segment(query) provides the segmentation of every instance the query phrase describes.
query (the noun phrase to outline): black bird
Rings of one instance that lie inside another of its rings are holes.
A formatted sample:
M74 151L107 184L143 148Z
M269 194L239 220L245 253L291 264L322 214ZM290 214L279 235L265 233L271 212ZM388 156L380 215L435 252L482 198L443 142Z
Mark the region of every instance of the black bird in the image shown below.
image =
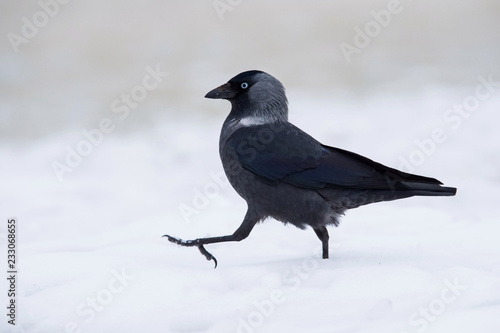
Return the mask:
M323 258L329 258L328 247L329 236L326 226L339 224L339 220L346 210L372 203L416 196L452 196L456 194L456 188L440 186L441 182L435 179L407 173L388 167L352 152L324 145L289 122L287 100L284 87L276 78L262 71L250 70L239 74L224 84L206 94L206 98L230 100L232 108L223 125L220 136L219 149L224 170L232 186L247 202L248 210L241 225L232 235L184 240L165 235L170 241L183 246L196 246L208 260L214 260L216 268L218 262L203 246L207 244L230 241L241 241L247 237L256 223L270 217L285 223L290 223L301 229L311 226L322 243Z

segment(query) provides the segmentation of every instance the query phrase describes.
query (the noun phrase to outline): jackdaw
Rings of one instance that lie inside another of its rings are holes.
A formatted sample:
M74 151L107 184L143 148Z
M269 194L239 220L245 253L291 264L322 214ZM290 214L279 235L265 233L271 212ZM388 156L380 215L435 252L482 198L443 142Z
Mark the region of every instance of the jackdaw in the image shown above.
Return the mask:
M205 97L213 99L225 99L231 102L232 108L222 127L219 145L220 156L226 176L235 190L247 203L248 209L241 225L232 235L184 240L166 235L169 241L184 246L196 246L208 260L214 260L216 268L217 260L204 248L204 244L244 240L257 223L271 217L286 224L290 223L302 230L310 225L322 243L322 258L329 258L327 225L337 226L341 217L346 210L373 203L417 196L452 196L456 194L456 188L440 186L441 182L436 179L407 173L388 167L352 152L324 145L288 121L288 104L283 85L276 78L262 71L252 70L238 74L226 83L207 93Z

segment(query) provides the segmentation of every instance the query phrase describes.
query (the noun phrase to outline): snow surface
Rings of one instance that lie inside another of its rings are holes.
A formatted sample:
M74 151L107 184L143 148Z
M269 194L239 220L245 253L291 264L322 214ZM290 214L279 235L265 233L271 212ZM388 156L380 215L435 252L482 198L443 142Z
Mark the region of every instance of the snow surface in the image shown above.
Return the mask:
M455 129L441 118L445 111L474 91L473 83L469 92L437 88L410 96L373 95L361 101L289 91L292 121L324 143L355 151L392 167L402 167L400 157L408 159L418 146L414 141L429 138L433 130L440 127L447 136L412 172L441 179L446 185L459 187L456 198L414 198L368 206L347 212L338 228L330 227L330 260L319 259L320 243L311 229L301 231L270 219L256 226L249 238L241 242L209 245L207 249L220 261L217 270L196 249L177 246L160 237L165 233L186 239L231 233L239 226L247 207L221 175L221 166L218 156L218 133L230 105L224 101L206 101L205 106L217 102L221 113L209 118L201 112L157 122L155 126L128 134L107 133L81 164L58 180L50 164L55 161L64 162L67 146L74 147L84 138L80 132L58 133L28 144L16 142L0 144L1 167L2 245L6 236L6 217L16 216L19 227L18 325L13 329L2 320L1 332L432 332L500 332L499 194L500 139L496 128L500 98L497 91ZM7 283L3 278L0 288L3 295ZM192 215L180 213L190 206Z

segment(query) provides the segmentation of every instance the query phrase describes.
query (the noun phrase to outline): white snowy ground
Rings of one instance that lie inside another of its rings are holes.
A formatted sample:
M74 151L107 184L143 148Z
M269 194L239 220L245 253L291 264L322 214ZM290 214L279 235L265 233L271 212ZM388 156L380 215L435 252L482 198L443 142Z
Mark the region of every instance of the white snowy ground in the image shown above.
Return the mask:
M456 198L415 198L363 207L347 213L339 228L330 228L331 259L319 259L319 242L312 230L302 231L271 220L257 226L245 241L206 246L219 262L217 270L194 248L183 248L169 243L162 235L168 233L185 239L233 233L242 220L247 205L224 180L216 177L222 170L218 156L218 132L230 105L225 101L205 101L219 104L220 114L210 118L199 112L156 123L156 127L126 135L107 133L99 146L59 182L50 165L54 161L64 162L67 145L74 148L84 137L78 131L55 135L33 143L1 143L0 150L2 257L5 257L6 218L13 216L18 219L19 269L17 326L13 330L2 313L1 332L406 332L500 332L500 244L499 240L500 138L498 131L500 96L498 90L465 118L444 121L443 113L475 92L473 88L455 91L435 87L407 96L376 95L363 100L289 92L292 121L326 144L352 150L393 167L402 167L400 158L413 158L413 172L438 178L447 185L459 187ZM431 145L427 140L435 128L442 128L441 142ZM428 143L426 156L417 152L416 140ZM185 218L179 210L189 206L198 213ZM1 296L5 301L6 281L1 278ZM210 196L203 200L199 193Z

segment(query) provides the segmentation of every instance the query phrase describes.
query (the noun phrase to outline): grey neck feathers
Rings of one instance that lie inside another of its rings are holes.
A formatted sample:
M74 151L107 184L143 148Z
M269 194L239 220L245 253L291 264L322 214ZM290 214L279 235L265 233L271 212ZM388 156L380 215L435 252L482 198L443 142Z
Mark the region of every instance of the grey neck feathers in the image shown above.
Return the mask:
M253 90L249 91L248 95L231 101L232 108L227 120L239 121L246 118L250 118L262 124L266 123L287 122L288 120L288 104L284 89L281 84L271 86L263 84L258 87L252 87Z

